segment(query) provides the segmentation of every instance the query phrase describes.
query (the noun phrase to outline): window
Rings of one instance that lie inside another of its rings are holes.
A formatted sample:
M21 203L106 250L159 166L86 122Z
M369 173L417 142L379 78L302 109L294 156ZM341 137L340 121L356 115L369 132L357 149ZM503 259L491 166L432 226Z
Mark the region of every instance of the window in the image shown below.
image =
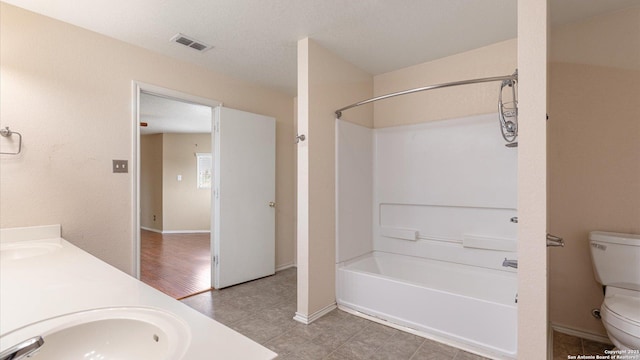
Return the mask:
M211 153L196 153L197 163L197 189L210 189L212 182L212 157Z

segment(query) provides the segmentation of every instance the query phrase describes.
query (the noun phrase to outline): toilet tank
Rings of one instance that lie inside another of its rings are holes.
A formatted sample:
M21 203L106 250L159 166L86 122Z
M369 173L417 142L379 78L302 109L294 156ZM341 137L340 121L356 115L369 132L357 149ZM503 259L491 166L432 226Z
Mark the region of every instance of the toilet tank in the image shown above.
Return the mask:
M596 280L603 285L616 287L640 291L640 235L595 231L590 232L590 247Z

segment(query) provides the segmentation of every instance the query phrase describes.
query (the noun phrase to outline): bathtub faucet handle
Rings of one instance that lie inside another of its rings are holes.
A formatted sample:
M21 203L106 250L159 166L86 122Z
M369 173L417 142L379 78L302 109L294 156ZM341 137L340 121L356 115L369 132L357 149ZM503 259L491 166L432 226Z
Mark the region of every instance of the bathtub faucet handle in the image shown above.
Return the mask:
M505 256L505 258L502 264L503 267L507 267L518 268L518 261L516 260L508 260Z

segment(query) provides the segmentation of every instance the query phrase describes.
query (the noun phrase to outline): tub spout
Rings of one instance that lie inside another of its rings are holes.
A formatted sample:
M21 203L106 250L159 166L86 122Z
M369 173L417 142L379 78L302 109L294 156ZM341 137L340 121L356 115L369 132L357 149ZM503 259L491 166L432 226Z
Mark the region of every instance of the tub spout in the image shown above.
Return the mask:
M505 258L502 264L503 267L507 267L518 268L518 261L516 260L509 260L506 258Z
M44 341L42 337L36 336L20 343L0 353L0 360L19 360L24 358L29 357L43 345Z

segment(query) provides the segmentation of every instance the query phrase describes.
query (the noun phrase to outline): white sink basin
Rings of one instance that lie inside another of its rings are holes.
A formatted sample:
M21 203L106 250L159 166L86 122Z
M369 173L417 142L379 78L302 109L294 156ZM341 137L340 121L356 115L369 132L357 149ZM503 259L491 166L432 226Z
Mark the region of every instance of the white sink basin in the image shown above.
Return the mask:
M181 359L190 343L191 336L189 327L184 321L167 312L146 308L111 308L93 310L70 314L38 322L1 336L0 341L0 349L4 350L20 342L35 336L42 336L45 342L31 359L37 360L65 360L72 359L95 360L122 360L133 359L140 360Z
M34 257L47 254L58 250L62 248L62 246L59 239L49 239L51 240L46 240L22 242L10 243L0 245L0 261L9 260L17 260Z

